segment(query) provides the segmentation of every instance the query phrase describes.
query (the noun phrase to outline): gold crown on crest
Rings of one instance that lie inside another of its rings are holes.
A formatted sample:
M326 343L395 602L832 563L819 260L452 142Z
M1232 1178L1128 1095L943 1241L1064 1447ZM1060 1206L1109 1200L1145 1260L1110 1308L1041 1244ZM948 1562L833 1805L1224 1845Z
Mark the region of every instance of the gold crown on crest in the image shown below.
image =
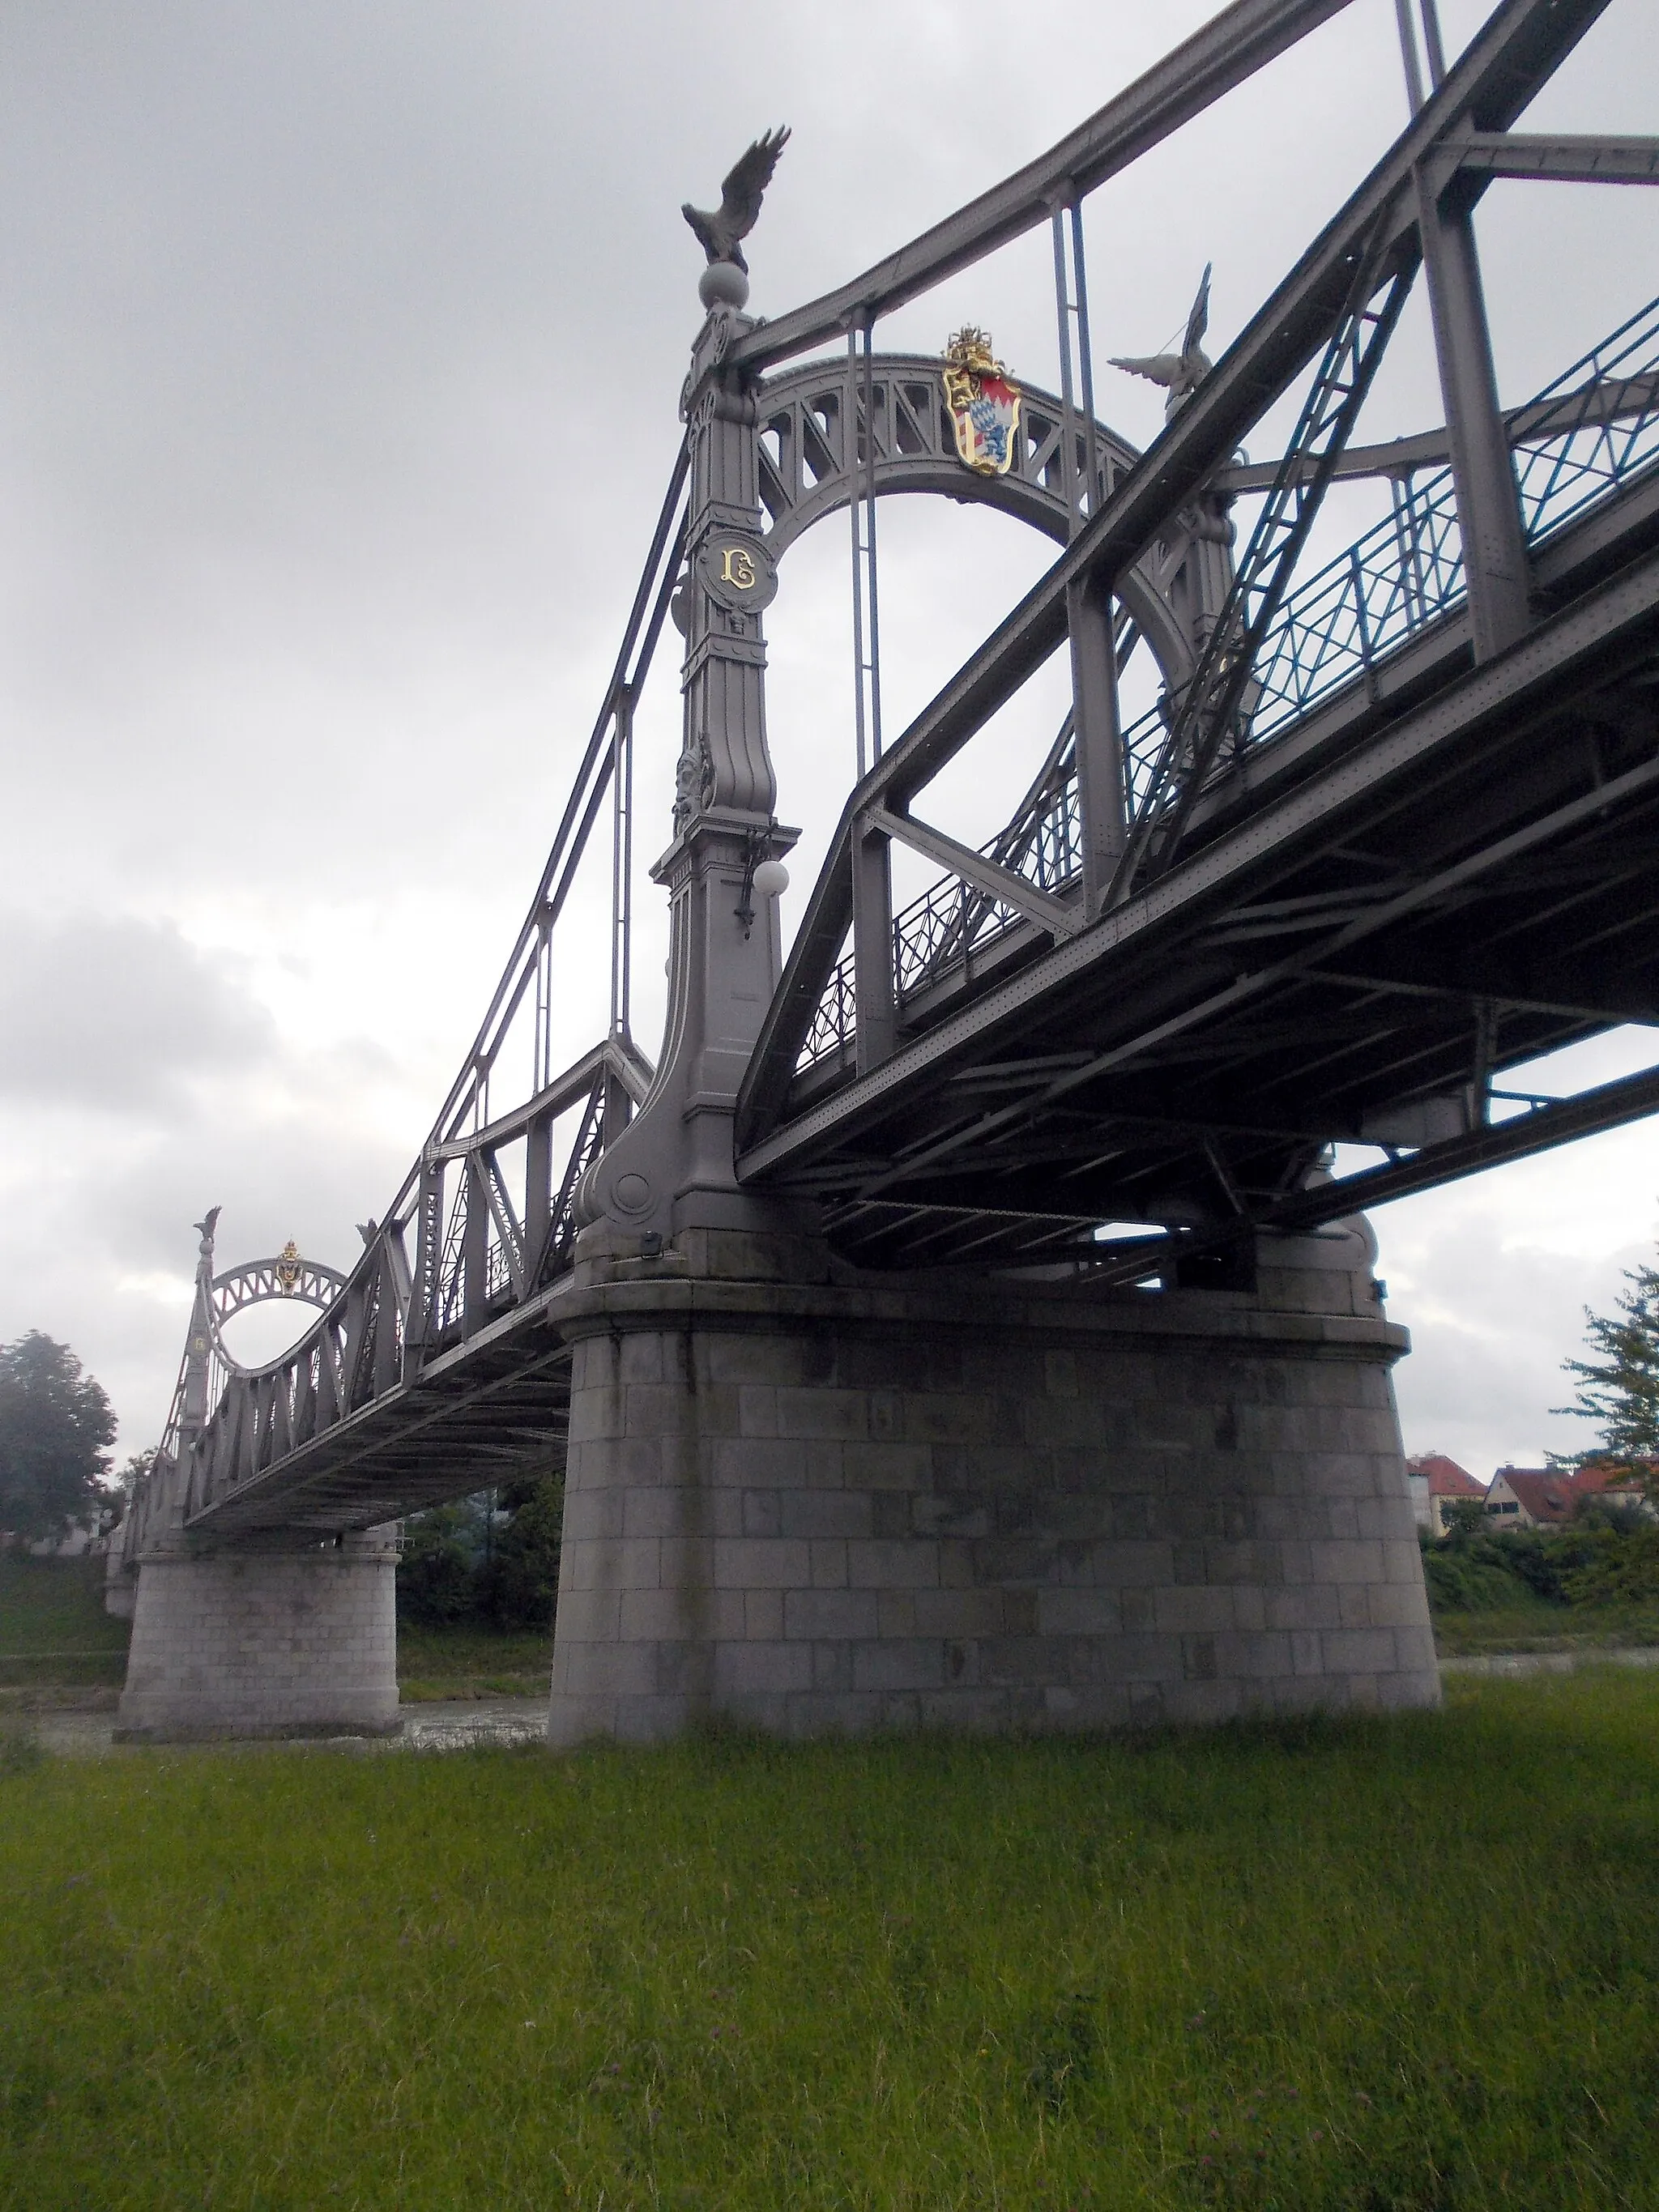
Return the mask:
M954 368L977 374L1004 376L1004 365L994 356L990 333L976 326L965 325L949 339L944 356L945 362Z

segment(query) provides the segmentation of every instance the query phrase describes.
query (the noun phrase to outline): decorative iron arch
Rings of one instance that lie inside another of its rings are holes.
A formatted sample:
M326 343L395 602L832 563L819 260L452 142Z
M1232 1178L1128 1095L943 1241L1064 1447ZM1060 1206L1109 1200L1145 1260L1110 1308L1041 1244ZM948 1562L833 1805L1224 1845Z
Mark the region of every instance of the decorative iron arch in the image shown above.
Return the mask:
M215 1275L211 1283L212 1311L219 1324L248 1307L270 1301L296 1301L325 1310L347 1283L347 1275L326 1264L304 1258L291 1250L271 1257L243 1263Z
M239 1312L270 1302L299 1303L325 1313L348 1283L347 1275L326 1264L302 1258L291 1244L283 1253L238 1265L213 1276L207 1290L206 1328L214 1356L228 1375L249 1376L264 1371L263 1366L252 1366L236 1358L223 1340L223 1324ZM200 1305L187 1354L202 1355L209 1346L196 1341L200 1328Z
M961 464L936 358L878 353L871 363L876 494L928 493L990 506L1066 544L1073 520L1066 492L1065 409L1057 396L1024 385L1010 469L1004 476L983 476ZM812 525L848 506L866 483L864 459L848 435L849 371L846 360L818 360L769 380L757 390L757 489L769 526L764 542L777 558ZM1188 681L1194 664L1193 645L1169 591L1182 547L1154 548L1120 579L1116 590L1173 691ZM1139 452L1105 424L1096 422L1096 506L1139 459ZM1087 441L1082 417L1073 415L1072 479L1087 483Z

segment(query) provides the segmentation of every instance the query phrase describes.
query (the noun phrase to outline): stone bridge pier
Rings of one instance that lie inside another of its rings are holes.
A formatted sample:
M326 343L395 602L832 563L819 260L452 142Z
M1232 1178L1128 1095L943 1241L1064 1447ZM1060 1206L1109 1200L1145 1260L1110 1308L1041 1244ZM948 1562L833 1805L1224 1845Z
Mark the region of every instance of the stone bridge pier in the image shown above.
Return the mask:
M159 1540L141 1558L125 1686L118 1713L118 1741L184 1741L240 1737L390 1734L399 1727L396 1667L394 1528L320 1540L314 1530L277 1530L214 1548L185 1538Z
M106 1606L133 1621L126 1678L118 1716L118 1741L178 1741L394 1732L398 1728L395 1614L396 1525L325 1537L313 1528L276 1528L226 1541L186 1529L194 1449L206 1421L217 1297L228 1291L244 1304L295 1291L320 1304L324 1279L337 1287L343 1278L289 1253L214 1275L215 1208L201 1224L193 1307L175 1406L176 1421L131 1507L119 1557L112 1553Z
M1257 1243L1253 1289L1091 1290L1085 1279L856 1272L836 1260L791 1200L735 1182L737 1097L781 971L775 890L793 833L779 826L765 714L763 612L777 586L758 506L755 394L732 364L748 287L738 269L712 265L685 398L691 465L684 601L684 743L671 845L653 872L671 898L671 1006L653 1091L582 1184L573 1283L550 1315L574 1347L565 1527L550 1739L662 1737L714 1715L795 1735L884 1728L1077 1729L1307 1709L1433 1704L1439 1686L1389 1371L1408 1340L1382 1316L1364 1224ZM874 1053L884 1016L860 997ZM1218 543L1212 588L1231 574Z
M661 1258L629 1257L623 1240L590 1231L562 1326L575 1341L566 1522L549 1732L557 1745L595 1734L649 1740L714 1715L792 1735L922 1727L1054 1730L1437 1703L1439 1683L1389 1370L1408 1341L1379 1310L1369 1230L1360 1222L1308 1237L1261 1241L1255 1290L1115 1291L933 1277L850 1279L804 1241L690 1230Z

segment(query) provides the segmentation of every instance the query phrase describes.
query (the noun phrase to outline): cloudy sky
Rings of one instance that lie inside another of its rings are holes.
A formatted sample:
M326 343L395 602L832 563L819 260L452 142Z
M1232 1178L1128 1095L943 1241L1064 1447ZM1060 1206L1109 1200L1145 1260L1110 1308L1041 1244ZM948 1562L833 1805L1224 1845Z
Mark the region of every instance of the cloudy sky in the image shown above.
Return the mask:
M865 0L713 14L629 0L606 9L506 0L9 0L0 31L0 1340L36 1326L71 1342L112 1393L128 1450L157 1435L180 1346L198 1214L221 1202L222 1257L254 1256L285 1239L343 1264L404 1173L471 1036L530 894L600 692L673 452L700 254L678 216L769 123L795 131L751 247L755 313L775 313L859 270L1057 138L1213 12L1206 0L1050 0L1036 32L1000 0ZM1408 1448L1443 1447L1480 1471L1579 1440L1550 1410L1587 1301L1603 1305L1659 1230L1659 1129L1639 1127L1379 1216L1392 1310L1417 1336L1399 1383ZM1405 119L1391 0L1360 1L1088 205L1097 354L1152 350L1178 331L1203 262L1215 261L1213 338L1224 343ZM1504 398L1523 399L1652 294L1659 257L1655 194L1500 185L1486 200L1481 232ZM883 522L888 722L897 728L1044 564L1044 544L986 513L908 501ZM845 523L793 550L772 616L771 715L784 818L803 824L793 910L850 777L850 696ZM879 342L933 351L961 320L988 323L1017 374L1055 380L1047 237L1033 236L895 318ZM1568 129L1651 130L1659 25L1648 0L1616 0L1530 118ZM1372 401L1368 436L1442 419L1418 301ZM641 728L641 858L665 842L678 702L667 654ZM564 945L560 1023L574 1054L603 1024L599 885ZM1101 411L1139 444L1159 427L1160 394L1101 368ZM660 1013L660 908L643 886L636 1029L652 1048ZM1618 1037L1585 1058L1599 1072L1643 1063L1647 1041ZM1461 45L1484 10L1444 0L1448 41ZM1369 518L1360 491L1331 527Z

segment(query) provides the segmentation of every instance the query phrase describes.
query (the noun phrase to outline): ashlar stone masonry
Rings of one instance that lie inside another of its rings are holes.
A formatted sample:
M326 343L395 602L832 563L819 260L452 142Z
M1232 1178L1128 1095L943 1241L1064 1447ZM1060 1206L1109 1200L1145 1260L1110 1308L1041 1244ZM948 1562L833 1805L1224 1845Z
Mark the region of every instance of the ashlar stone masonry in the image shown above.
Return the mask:
M151 1741L392 1733L399 1726L396 1673L395 1528L322 1541L311 1531L279 1532L218 1548L194 1546L181 1535L145 1554L140 1568L125 1687L118 1711L118 1740Z
M895 1728L1073 1729L1310 1709L1434 1705L1439 1685L1389 1371L1408 1340L1381 1315L1363 1223L1313 1237L1263 1241L1256 1291L1091 1291L1084 1285L834 1277L779 1240L696 1232L661 1259L629 1258L623 1240L589 1231L560 1324L575 1343L565 1534L550 1723L550 1741L661 1738L714 1714L793 1735Z

